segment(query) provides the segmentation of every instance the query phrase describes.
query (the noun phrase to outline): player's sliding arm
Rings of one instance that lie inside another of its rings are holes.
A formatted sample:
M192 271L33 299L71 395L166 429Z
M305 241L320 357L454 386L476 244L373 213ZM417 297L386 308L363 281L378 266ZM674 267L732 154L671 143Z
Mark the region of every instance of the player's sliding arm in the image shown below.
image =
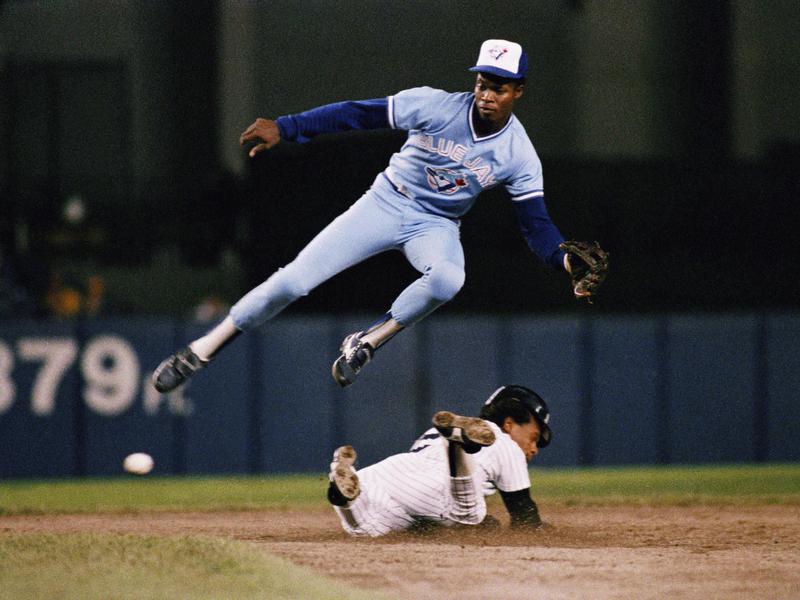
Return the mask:
M556 270L565 270L566 266L564 261L565 251L558 246L564 242L564 238L550 218L545 205L543 196L538 196L513 202L523 235L530 249L546 264Z
M240 136L240 145L253 141L261 141L248 152L251 157L264 150L271 148L282 139L302 143L307 141L319 134L361 129L372 129L389 128L388 111L388 99L383 98L367 100L341 102L326 105L297 114L280 116L275 121L259 118Z
M528 527L531 528L539 528L543 526L543 522L540 517L537 505L530 495L530 487L512 492L505 492L500 489L500 494L511 519L510 525L514 528Z

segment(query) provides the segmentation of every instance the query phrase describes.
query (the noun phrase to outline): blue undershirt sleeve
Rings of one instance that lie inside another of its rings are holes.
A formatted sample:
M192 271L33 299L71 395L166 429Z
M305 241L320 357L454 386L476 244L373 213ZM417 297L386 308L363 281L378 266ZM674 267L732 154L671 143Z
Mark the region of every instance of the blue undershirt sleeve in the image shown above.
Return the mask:
M285 140L303 143L320 134L351 130L355 130L389 128L388 109L388 98L381 98L358 101L347 101L325 105L298 114L281 116L276 119L276 123L280 131L281 138Z
M565 270L563 260L565 252L559 248L559 244L565 240L548 215L543 197L536 197L525 200L512 202L516 209L523 235L530 249L546 264L556 270Z

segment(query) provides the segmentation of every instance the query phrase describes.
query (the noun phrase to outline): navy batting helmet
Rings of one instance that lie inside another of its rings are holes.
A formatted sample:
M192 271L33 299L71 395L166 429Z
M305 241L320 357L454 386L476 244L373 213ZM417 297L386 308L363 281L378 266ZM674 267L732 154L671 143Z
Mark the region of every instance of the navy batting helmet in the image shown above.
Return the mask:
M518 385L504 385L493 392L486 401L481 411L480 418L492 421L500 426L507 415L518 422L528 422L527 412L535 419L541 430L541 434L538 444L540 448L547 446L552 438L552 432L549 425L550 413L546 403L537 393L526 387Z

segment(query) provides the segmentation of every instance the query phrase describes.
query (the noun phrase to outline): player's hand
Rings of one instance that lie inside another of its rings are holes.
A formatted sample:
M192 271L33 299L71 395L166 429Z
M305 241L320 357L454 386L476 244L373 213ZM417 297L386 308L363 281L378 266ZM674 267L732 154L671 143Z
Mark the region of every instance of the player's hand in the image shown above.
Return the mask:
M608 275L609 267L609 254L603 250L597 242L567 241L560 244L560 248L566 251L565 267L570 275L574 296L580 300L586 300L591 304L598 289Z
M277 144L280 140L280 131L275 121L258 117L255 122L248 127L240 136L240 146L244 146L247 142L257 141L261 142L251 148L249 152L249 157L254 157L257 153L271 148Z

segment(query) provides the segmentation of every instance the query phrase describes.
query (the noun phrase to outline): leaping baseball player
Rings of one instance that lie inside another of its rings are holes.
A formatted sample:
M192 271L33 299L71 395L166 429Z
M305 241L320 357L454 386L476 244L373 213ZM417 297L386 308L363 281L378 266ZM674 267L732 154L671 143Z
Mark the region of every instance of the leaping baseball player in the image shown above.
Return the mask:
M271 120L259 118L240 135L240 145L253 144L248 154L252 157L284 140L302 143L318 135L346 130L392 128L408 131L408 139L362 197L318 234L294 259L240 299L220 324L162 362L154 372L153 383L159 392L170 392L204 367L236 336L259 326L336 274L383 251L400 250L421 276L402 291L385 314L373 324L344 338L331 370L334 380L343 387L353 383L381 346L455 296L465 282L464 254L459 237L459 221L483 190L504 185L518 214L522 233L535 256L556 271L568 271L575 297L591 300L608 271L608 256L596 242L566 242L546 211L541 162L522 124L513 116L513 106L523 95L528 67L527 57L519 43L498 39L484 41L472 70L476 75L473 92L451 93L428 87L411 88L385 98L339 102Z
M334 454L329 476L328 498L339 517L344 530L352 535L377 537L394 531L405 530L420 523L434 523L444 525L477 525L483 522L487 512L485 498L498 490L509 513L512 527L541 527L543 523L531 494L527 463L552 440L549 410L544 400L531 389L516 385L506 385L495 391L484 404L479 418L459 416L447 411L435 413L432 427L416 440L408 452L394 455L358 471L354 468L356 453L352 446L341 446Z

